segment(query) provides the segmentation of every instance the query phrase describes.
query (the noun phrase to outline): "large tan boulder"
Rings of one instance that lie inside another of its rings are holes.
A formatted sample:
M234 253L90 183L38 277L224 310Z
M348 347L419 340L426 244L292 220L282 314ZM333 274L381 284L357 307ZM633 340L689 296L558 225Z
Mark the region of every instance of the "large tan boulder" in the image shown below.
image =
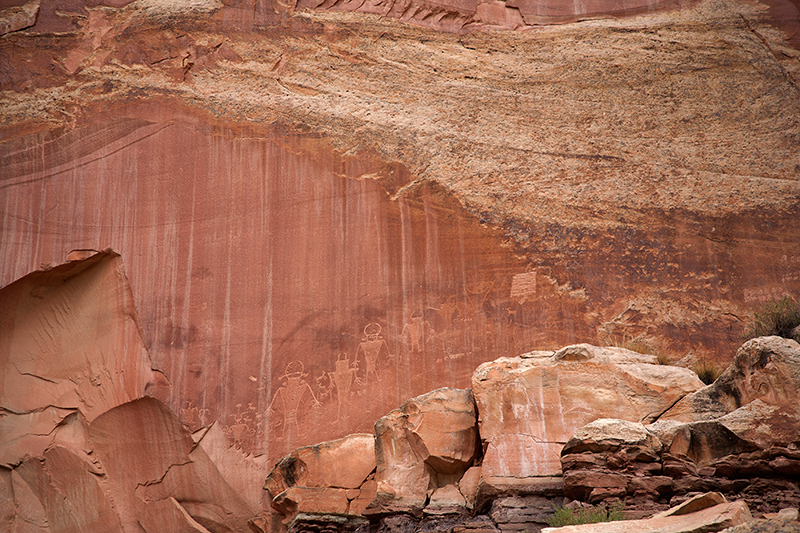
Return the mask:
M376 469L377 497L365 512L372 515L403 511L417 514L422 510L430 493L438 488L457 482L471 465L478 452L477 414L472 392L468 390L444 388L411 399L375 423L376 439Z
M796 403L800 392L800 345L794 340L773 336L752 339L743 344L739 349L731 364L719 377L715 382L683 398L674 406L661 416L659 420L673 420L688 422L718 418L757 399L768 404L781 405Z
M374 436L370 434L353 434L336 440L299 448L279 461L268 475L264 487L274 497L291 486L313 487L331 487L347 489L359 488L375 469L375 461Z
M372 475L375 469L374 436L369 434L354 434L336 440L299 448L279 461L266 478L263 488L269 492L272 507L281 513L285 524L291 523L299 514L312 515L358 515L375 497L376 485Z
M613 347L603 348L583 344L566 347L556 352L535 352L512 358L503 358L482 365L473 373L472 384L479 413L480 436L486 451L483 462L482 483L485 490L519 490L536 491L535 486L558 489L557 476L561 475L560 450L577 429L600 418L614 418L647 423L655 420L682 397L701 388L703 384L693 372L682 368L659 365L655 357Z

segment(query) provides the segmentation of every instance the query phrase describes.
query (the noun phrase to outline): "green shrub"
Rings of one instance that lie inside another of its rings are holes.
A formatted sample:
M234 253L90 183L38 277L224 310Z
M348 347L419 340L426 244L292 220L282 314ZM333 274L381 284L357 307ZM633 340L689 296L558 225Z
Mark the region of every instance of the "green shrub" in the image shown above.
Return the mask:
M751 325L747 330L745 336L748 339L763 336L775 335L787 338L791 338L791 331L800 324L800 305L791 296L785 296L776 300L772 300L768 302L753 313L753 321Z
M617 521L624 519L623 511L624 503L616 503L609 508L602 506L595 506L576 510L561 506L555 506L553 515L548 520L549 527L559 527L569 525L575 525Z
M718 365L712 361L708 361L703 359L692 365L692 370L697 374L701 381L707 385L709 385L715 381L721 375L722 371Z

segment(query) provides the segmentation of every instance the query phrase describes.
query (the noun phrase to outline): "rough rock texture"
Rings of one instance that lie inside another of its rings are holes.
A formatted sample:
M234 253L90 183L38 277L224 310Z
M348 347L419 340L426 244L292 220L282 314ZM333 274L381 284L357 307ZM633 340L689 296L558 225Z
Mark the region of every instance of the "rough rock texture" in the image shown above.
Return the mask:
M296 527L307 527L310 515L360 515L364 508L375 498L377 485L373 476L376 466L374 435L364 434L355 434L336 440L298 449L279 461L266 478L263 488L269 492L273 507L282 514L284 523L290 524L294 521Z
M771 405L795 405L800 391L800 345L795 340L773 336L753 339L741 346L731 364L714 383L695 393L685 397L661 417L662 420L674 420L687 422L717 418L757 399Z
M774 520L762 519L752 521L745 524L729 528L724 533L796 533L800 532L800 523L794 522L789 522L781 520Z
M634 421L652 422L685 395L704 386L694 373L682 368L658 365L654 357L619 348L600 348L588 345L576 345L564 348L554 353L537 352L514 358L504 358L480 366L473 375L473 388L479 413L480 435L486 451L482 465L482 491L494 495L507 489L536 491L545 489L559 482L552 476L561 476L561 448L580 427L599 418L612 416Z
M773 25L769 6L755 2L707 0L682 9L617 20L595 20L518 32L482 31L450 35L370 14L303 12L301 6L257 0L148 2L42 0L34 26L6 34L0 44L0 159L0 284L6 284L44 263L60 261L70 249L113 247L125 256L152 361L174 382L168 404L193 430L216 423L233 446L276 460L303 445L363 430L405 399L442 386L468 387L471 369L490 359L578 342L619 343L635 337L659 342L671 356L729 354L752 307L784 293L798 293L798 143L797 52ZM515 23L531 14L523 4L508 1L462 6L489 22ZM600 2L540 4L542 17L607 12ZM439 11L409 7L408 17L442 28L455 20ZM1 8L19 8L23 2L8 1Z
M8 33L31 27L35 24L40 5L40 0L31 0L21 6L13 6L0 10L0 35L4 35Z
M685 397L655 423L645 426L619 420L598 420L580 429L563 448L561 459L564 475L564 495L570 498L595 503L624 500L639 513L649 513L681 500L694 493L715 490L746 501L752 510L759 515L778 512L782 507L800 507L800 408L797 400L798 382L800 375L800 346L795 341L776 337L762 337L746 342L738 352L730 366L715 383ZM691 420L681 423L675 418Z
M476 405L471 390L439 389L410 400L375 423L375 440L377 497L364 512L373 516L401 512L419 515L428 502L429 496L446 487L446 491L439 492L439 497L445 499L446 494L458 488L452 485L459 480L479 454ZM433 499L434 507L441 511L441 502ZM466 508L466 500L461 496L462 507ZM454 503L451 496L447 505Z

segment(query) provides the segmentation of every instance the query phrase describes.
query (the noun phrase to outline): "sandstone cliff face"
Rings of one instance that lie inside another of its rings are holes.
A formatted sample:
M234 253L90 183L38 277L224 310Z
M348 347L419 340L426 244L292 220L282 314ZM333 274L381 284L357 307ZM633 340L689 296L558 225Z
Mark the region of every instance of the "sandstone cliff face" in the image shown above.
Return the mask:
M644 521L613 527L661 529L674 522L696 524L697 531L714 531L750 519L749 505L760 516L800 505L800 414L797 401L800 379L800 344L793 340L767 336L746 342L718 381L707 388L688 370L658 365L655 357L616 348L573 345L551 353L537 352L481 365L473 376L474 390L442 388L411 399L376 422L374 434L359 434L295 450L276 464L263 483L274 514L267 516L258 493L268 456L243 454L216 424L193 433L168 407L151 395L168 396L170 382L150 365L119 256L111 251L96 253L80 251L67 263L37 271L0 291L3 306L2 336L6 359L2 384L0 495L4 531L158 532L301 531L403 530L514 531L542 526L563 497L600 504L625 499L628 515L649 514L688 499L682 506ZM728 504L719 492L705 498L713 503L703 506L692 494L713 489L744 500ZM46 382L42 390L22 386L32 377ZM546 458L560 447L560 469ZM688 512L697 511L691 518L670 519ZM556 399L544 410L543 397ZM629 420L598 418L614 414Z
M798 293L798 103L794 76L797 53L774 27L766 5L707 1L678 11L617 20L597 20L527 31L448 34L367 15L303 11L304 6L249 2L150 2L74 2L69 9L41 1L34 25L5 34L0 45L2 96L0 284L8 284L44 263L61 262L71 249L112 247L125 257L152 365L171 377L168 404L193 430L216 422L230 445L276 459L303 445L363 430L409 397L443 386L468 387L471 370L487 360L585 340L604 344L640 336L659 340L676 355L733 353L741 326L752 306L782 293ZM461 6L470 25L473 9L489 25L542 15L571 18L616 11L612 5L541 5L544 12L516 3ZM462 22L411 6L404 16L397 3L396 16L454 30Z
M0 419L0 455L4 466L16 465L25 458L40 456L49 446L81 438L86 424L117 405L142 397L149 388L151 393L163 392L164 376L152 370L149 355L143 346L133 300L119 255L110 251L97 254L83 261L71 261L54 268L31 273L0 291L0 404L2 415Z

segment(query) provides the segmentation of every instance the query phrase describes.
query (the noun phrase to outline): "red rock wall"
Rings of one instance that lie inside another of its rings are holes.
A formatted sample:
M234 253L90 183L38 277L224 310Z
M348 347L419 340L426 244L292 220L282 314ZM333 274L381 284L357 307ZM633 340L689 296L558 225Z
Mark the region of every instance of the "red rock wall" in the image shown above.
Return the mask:
M760 252L766 241L743 238L759 231L759 220L707 222L677 214L651 231L577 234L556 226L542 228L542 240L532 243L527 257L516 255L502 231L486 227L437 184L414 183L402 165L385 163L369 151L342 158L322 138L273 129L253 130L217 123L210 117L170 101L156 101L95 113L71 130L17 136L4 144L5 178L0 193L3 214L0 256L3 285L44 263L62 261L71 249L113 247L124 258L154 367L164 371L171 381L170 405L192 428L218 420L232 443L247 450L265 450L273 459L301 445L372 429L372 422L410 397L441 386L467 387L473 367L500 356L602 337L606 340L651 330L655 320L659 333L681 345L722 349L739 341L736 323L700 308L676 291L690 286L697 301L713 301L728 292L734 301L758 302L791 286L796 237L769 241L769 252ZM694 230L721 223L742 237L738 245L698 237ZM679 314L689 323L682 329L663 317ZM791 236L791 221L774 218L763 223L778 224ZM660 289L664 300L647 303ZM632 256L626 250L647 250Z
M419 56L418 42L436 43L441 34L371 18L338 28L303 15L282 21L267 2L226 4L223 9L162 21L157 14L143 22L136 11L84 10L82 3L58 12L45 2L32 34L11 35L0 45L0 81L15 106L3 113L0 153L0 284L7 284L43 263L61 262L72 248L113 248L122 253L152 360L172 380L170 407L194 428L218 419L232 445L278 457L298 446L371 429L372 422L414 395L442 386L466 387L472 368L496 357L579 342L615 343L642 334L664 340L674 358L690 351L724 360L731 358L749 310L773 297L800 292L800 266L797 186L791 175L796 134L794 88L768 52L708 52L693 68L724 80L700 98L710 79L686 72L681 83L658 85L665 94L688 87L681 97L642 97L668 74L651 74L649 40L618 70L596 60L584 71L583 53L595 44L575 44L582 27L549 34L485 32L470 37L488 59L510 41L537 37L503 63L460 64L476 47ZM558 54L542 56L541 64L565 62L565 74L518 80L509 68L527 61L554 38ZM364 80L364 92L332 115L303 96L334 86L336 98L349 93L352 79ZM373 122L371 100L394 102L402 87L401 118ZM662 53L676 64L692 59L693 33ZM609 51L629 41L615 28L592 30ZM22 95L42 97L58 117L21 109ZM380 159L372 145L438 181L421 184L402 164ZM659 127L654 111L683 99L688 103ZM737 18L732 35L746 43L761 43ZM515 104L496 96L496 88L528 95ZM763 87L780 88L762 108L755 104ZM701 25L695 34L721 42L728 38ZM622 93L629 71L645 80ZM626 117L647 129L620 125L605 116ZM68 29L66 20L82 29L69 35L35 33ZM513 74L478 85L474 75ZM393 65L384 87L375 81L385 74L375 65ZM753 136L741 117L761 117ZM689 108L709 108L707 115L684 119ZM548 99L524 91L553 86ZM544 133L547 138L528 149L525 138ZM346 157L332 148L333 143L356 147ZM61 109L57 93L79 95ZM606 137L616 140L603 150L589 145ZM388 32L391 44L380 50L372 46ZM577 46L571 57L561 54L563 42ZM293 131L274 125L283 119L299 126ZM739 100L749 113L732 113ZM753 141L753 157L740 143ZM736 91L721 90L737 79ZM567 91L583 96L564 101ZM745 97L729 103L732 91ZM217 119L201 105L226 116ZM414 98L427 97L420 110Z
M271 435L270 455L283 454L299 445L370 428L374 420L409 397L442 385L467 386L472 369L482 361L522 351L543 337L536 306L515 304L509 297L514 273L524 271L523 262L501 246L501 232L484 227L439 186L422 183L393 201L389 195L411 179L400 165L385 165L368 153L349 158L337 157L321 138L270 131L238 131L214 126L187 109L151 104L100 116L54 140L42 133L19 138L6 153L11 162L1 198L3 207L2 284L41 264L63 259L70 249L112 247L123 255L154 366L164 371L172 383L170 404L193 427L219 419L233 443L255 450L266 446L266 431ZM580 323L574 329L547 333L548 341L563 342L592 333Z

